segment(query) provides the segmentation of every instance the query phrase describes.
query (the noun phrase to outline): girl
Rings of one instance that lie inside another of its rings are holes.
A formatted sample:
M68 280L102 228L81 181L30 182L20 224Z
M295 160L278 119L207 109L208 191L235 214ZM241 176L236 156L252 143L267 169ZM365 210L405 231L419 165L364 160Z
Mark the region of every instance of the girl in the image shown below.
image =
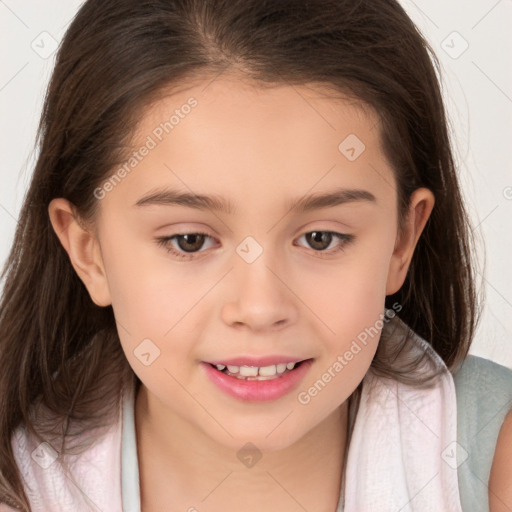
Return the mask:
M185 511L256 510L348 512L507 510L512 504L510 475L512 421L505 419L512 400L512 371L468 354L477 318L470 231L454 167L433 54L401 7L393 0L264 1L258 0L87 0L63 40L43 110L39 133L40 153L7 266L0 318L0 492L1 510L48 511Z

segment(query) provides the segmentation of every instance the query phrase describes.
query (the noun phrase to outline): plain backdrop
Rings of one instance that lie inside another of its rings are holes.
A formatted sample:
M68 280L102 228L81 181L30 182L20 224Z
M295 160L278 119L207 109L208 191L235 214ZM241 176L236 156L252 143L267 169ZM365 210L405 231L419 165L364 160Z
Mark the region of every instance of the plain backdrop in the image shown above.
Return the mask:
M403 0L403 5L430 42L441 62L443 70L442 81L453 133L461 180L477 238L481 240L478 250L482 267L479 274L486 292L486 302L482 318L471 352L512 368L512 156L512 61L511 0ZM0 31L2 39L0 61L0 123L0 265L5 261L14 235L18 215L34 164L34 139L44 94L54 62L54 50L82 2L75 0L0 0Z

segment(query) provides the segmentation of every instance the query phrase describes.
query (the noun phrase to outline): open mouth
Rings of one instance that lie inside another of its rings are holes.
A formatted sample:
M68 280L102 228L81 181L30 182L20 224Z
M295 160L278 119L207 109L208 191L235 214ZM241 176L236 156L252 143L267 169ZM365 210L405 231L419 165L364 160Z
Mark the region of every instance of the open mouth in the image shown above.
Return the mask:
M269 357L250 360L252 358L236 358L224 361L220 360L208 362L204 361L201 364L211 382L222 391L228 395L244 402L266 402L284 397L297 387L305 377L313 363L314 358L299 360L292 359L287 362L288 357ZM263 366L256 366L258 363Z
M257 381L274 380L282 377L294 371L301 366L305 362L310 360L308 358L307 360L297 361L260 367L254 366L240 366L208 363L211 367L224 374L241 380L245 380L249 381L253 380Z

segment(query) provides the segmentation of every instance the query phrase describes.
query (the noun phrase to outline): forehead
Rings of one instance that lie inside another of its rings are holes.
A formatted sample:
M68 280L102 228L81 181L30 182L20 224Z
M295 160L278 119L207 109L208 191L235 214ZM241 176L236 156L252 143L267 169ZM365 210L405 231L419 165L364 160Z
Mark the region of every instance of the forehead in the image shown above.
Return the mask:
M393 172L386 160L381 145L379 116L369 107L321 85L282 85L269 87L233 78L220 78L196 82L190 87L175 91L155 102L143 112L131 145L135 151L149 143L151 149L138 161L122 189L136 199L141 193L163 185L175 186L201 193L206 191L227 196L236 203L237 197L246 199L252 195L271 198L280 192L288 191L291 197L331 187L368 188L375 195L386 196L394 202Z
M325 138L326 132L336 138L342 136L344 131L350 130L361 138L366 138L369 142L378 141L380 125L378 115L370 106L357 99L348 96L325 84L289 85L282 84L264 85L251 81L233 78L216 78L212 80L194 81L191 86L170 93L148 107L141 117L137 132L137 139L157 129L159 124L171 121L172 127L162 135L170 133L177 135L186 130L184 126L194 124L194 131L203 143L216 138L223 138L234 142L243 141L247 147L252 143L247 135L253 135L255 131L261 135L253 143L264 142L271 149L270 141L294 140L298 142L317 138ZM195 106L188 108L193 99Z

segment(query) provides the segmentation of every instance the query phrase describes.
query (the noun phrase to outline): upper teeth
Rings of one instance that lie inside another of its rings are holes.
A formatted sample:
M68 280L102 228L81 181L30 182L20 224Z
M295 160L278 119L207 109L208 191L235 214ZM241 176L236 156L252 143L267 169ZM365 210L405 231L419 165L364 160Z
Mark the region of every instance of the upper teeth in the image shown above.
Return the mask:
M277 374L281 374L285 372L285 370L292 370L295 366L296 363L292 362L284 363L262 367L248 366L243 366L227 365L228 372L232 374L239 374L245 377L268 376L273 376ZM220 371L224 370L226 366L219 363L216 367Z

